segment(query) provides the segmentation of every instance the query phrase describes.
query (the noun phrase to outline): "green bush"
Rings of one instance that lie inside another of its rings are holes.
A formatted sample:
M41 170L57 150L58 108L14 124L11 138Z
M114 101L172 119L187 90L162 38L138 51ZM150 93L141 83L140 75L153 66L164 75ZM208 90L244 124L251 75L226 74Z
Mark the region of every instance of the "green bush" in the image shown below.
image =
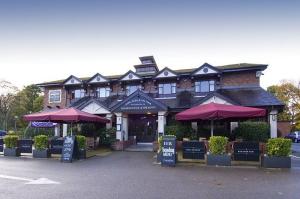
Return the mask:
M77 144L79 149L86 149L86 137L84 136L78 135L76 136Z
M286 157L290 155L291 154L291 150L292 142L290 139L278 138L271 138L273 139L269 139L267 143L267 152L268 156Z
M158 152L162 151L163 143L163 136L159 136L158 141L158 148L159 146L158 151Z
M183 138L184 137L189 137L191 136L193 131L192 127L187 125L175 124L176 125L172 125L166 126L165 131L165 135L171 135L176 136L177 140L181 141Z
M228 138L227 137L219 136L212 136L211 138L210 136L209 145L209 150L211 154L216 155L221 155L226 153L226 147L228 142Z
M45 135L37 135L39 136L35 136L34 139L34 146L36 150L44 150L48 148L48 137Z
M100 139L99 142L100 145L109 146L116 141L116 128L110 128L108 129L104 128L102 129L101 130L99 135Z
M269 137L269 133L270 131L269 126L267 123L263 122L241 122L238 127L234 130L234 134L236 135L236 138L241 138L245 141L264 142L266 142Z
M6 148L16 148L18 144L18 136L14 135L8 135L4 137L4 143Z

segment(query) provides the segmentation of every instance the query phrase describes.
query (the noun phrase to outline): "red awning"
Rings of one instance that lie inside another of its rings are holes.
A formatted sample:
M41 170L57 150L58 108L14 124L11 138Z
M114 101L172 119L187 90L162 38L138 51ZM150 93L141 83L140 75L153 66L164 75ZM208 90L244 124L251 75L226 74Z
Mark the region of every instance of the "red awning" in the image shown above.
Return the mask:
M87 122L98 123L106 123L111 122L107 119L99 116L84 112L74 108L68 108L64 109L61 109L53 111L44 112L31 114L29 115L25 115L23 118L27 121L38 121L48 122L69 123Z
M213 103L208 103L210 104L206 104L197 106L176 114L176 120L217 120L229 118L245 118L262 117L266 115L266 111L264 109L247 107L233 105L229 105Z

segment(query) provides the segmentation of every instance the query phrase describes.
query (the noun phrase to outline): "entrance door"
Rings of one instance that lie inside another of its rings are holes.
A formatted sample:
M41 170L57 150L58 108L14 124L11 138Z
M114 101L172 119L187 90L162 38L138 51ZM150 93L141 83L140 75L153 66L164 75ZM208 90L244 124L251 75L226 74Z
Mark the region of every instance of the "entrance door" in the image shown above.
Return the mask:
M157 125L156 121L157 119L157 115L129 115L129 136L136 136L137 143L138 142L153 142L155 139L157 129Z

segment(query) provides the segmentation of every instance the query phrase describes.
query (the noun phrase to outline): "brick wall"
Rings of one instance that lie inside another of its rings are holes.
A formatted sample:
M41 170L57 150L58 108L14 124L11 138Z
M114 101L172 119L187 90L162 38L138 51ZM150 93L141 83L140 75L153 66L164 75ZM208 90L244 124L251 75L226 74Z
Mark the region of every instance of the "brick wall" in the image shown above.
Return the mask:
M50 107L52 108L56 108L58 106L61 108L65 108L67 103L66 100L66 93L65 89L64 89L61 87L46 87L44 91L44 109L46 109ZM59 103L50 103L49 100L49 90L61 90L61 102Z
M283 137L287 135L287 134L291 132L291 125L289 121L278 121L277 123L278 133L278 137Z
M180 89L184 90L188 90L192 89L193 85L192 80L187 78L183 78L185 79L180 79L180 81L176 83L179 85L177 87Z
M148 80L146 81L145 81L143 85L144 87L144 91L147 93L153 93L157 92L156 86L154 82L152 80Z
M221 81L221 85L224 86L232 86L249 85L259 85L260 83L260 79L256 77L256 72L254 71L243 72L227 73L222 74Z

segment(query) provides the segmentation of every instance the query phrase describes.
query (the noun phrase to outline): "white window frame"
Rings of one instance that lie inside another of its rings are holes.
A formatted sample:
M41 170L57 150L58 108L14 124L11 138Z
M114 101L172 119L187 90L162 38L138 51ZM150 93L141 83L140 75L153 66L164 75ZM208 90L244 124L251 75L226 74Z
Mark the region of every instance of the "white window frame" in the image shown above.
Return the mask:
M176 83L172 82L174 83L160 83L158 86L158 93L161 95L166 95L176 94L177 90L177 86ZM164 85L166 85L169 84L171 89L171 93L167 93L167 94L164 92ZM160 93L160 90L162 90L162 93Z
M48 93L48 101L50 104L57 103L61 103L62 95L61 97L62 93L61 89L56 89L58 90L49 90ZM59 101L51 101L51 97L52 93L51 95L52 92L59 92Z
M200 81L195 81L194 85L195 87L195 92L198 93L203 93L214 92L216 90L215 85L216 85L216 81L214 80L198 80ZM204 82L208 82L208 91L201 91L201 83ZM199 89L197 92L197 87L199 87ZM210 88L214 87L213 88L213 89Z
M110 87L97 87L96 90L96 97L99 98L105 98L110 96L111 91ZM101 94L100 89L105 89L105 96L103 97L100 96L100 92Z

